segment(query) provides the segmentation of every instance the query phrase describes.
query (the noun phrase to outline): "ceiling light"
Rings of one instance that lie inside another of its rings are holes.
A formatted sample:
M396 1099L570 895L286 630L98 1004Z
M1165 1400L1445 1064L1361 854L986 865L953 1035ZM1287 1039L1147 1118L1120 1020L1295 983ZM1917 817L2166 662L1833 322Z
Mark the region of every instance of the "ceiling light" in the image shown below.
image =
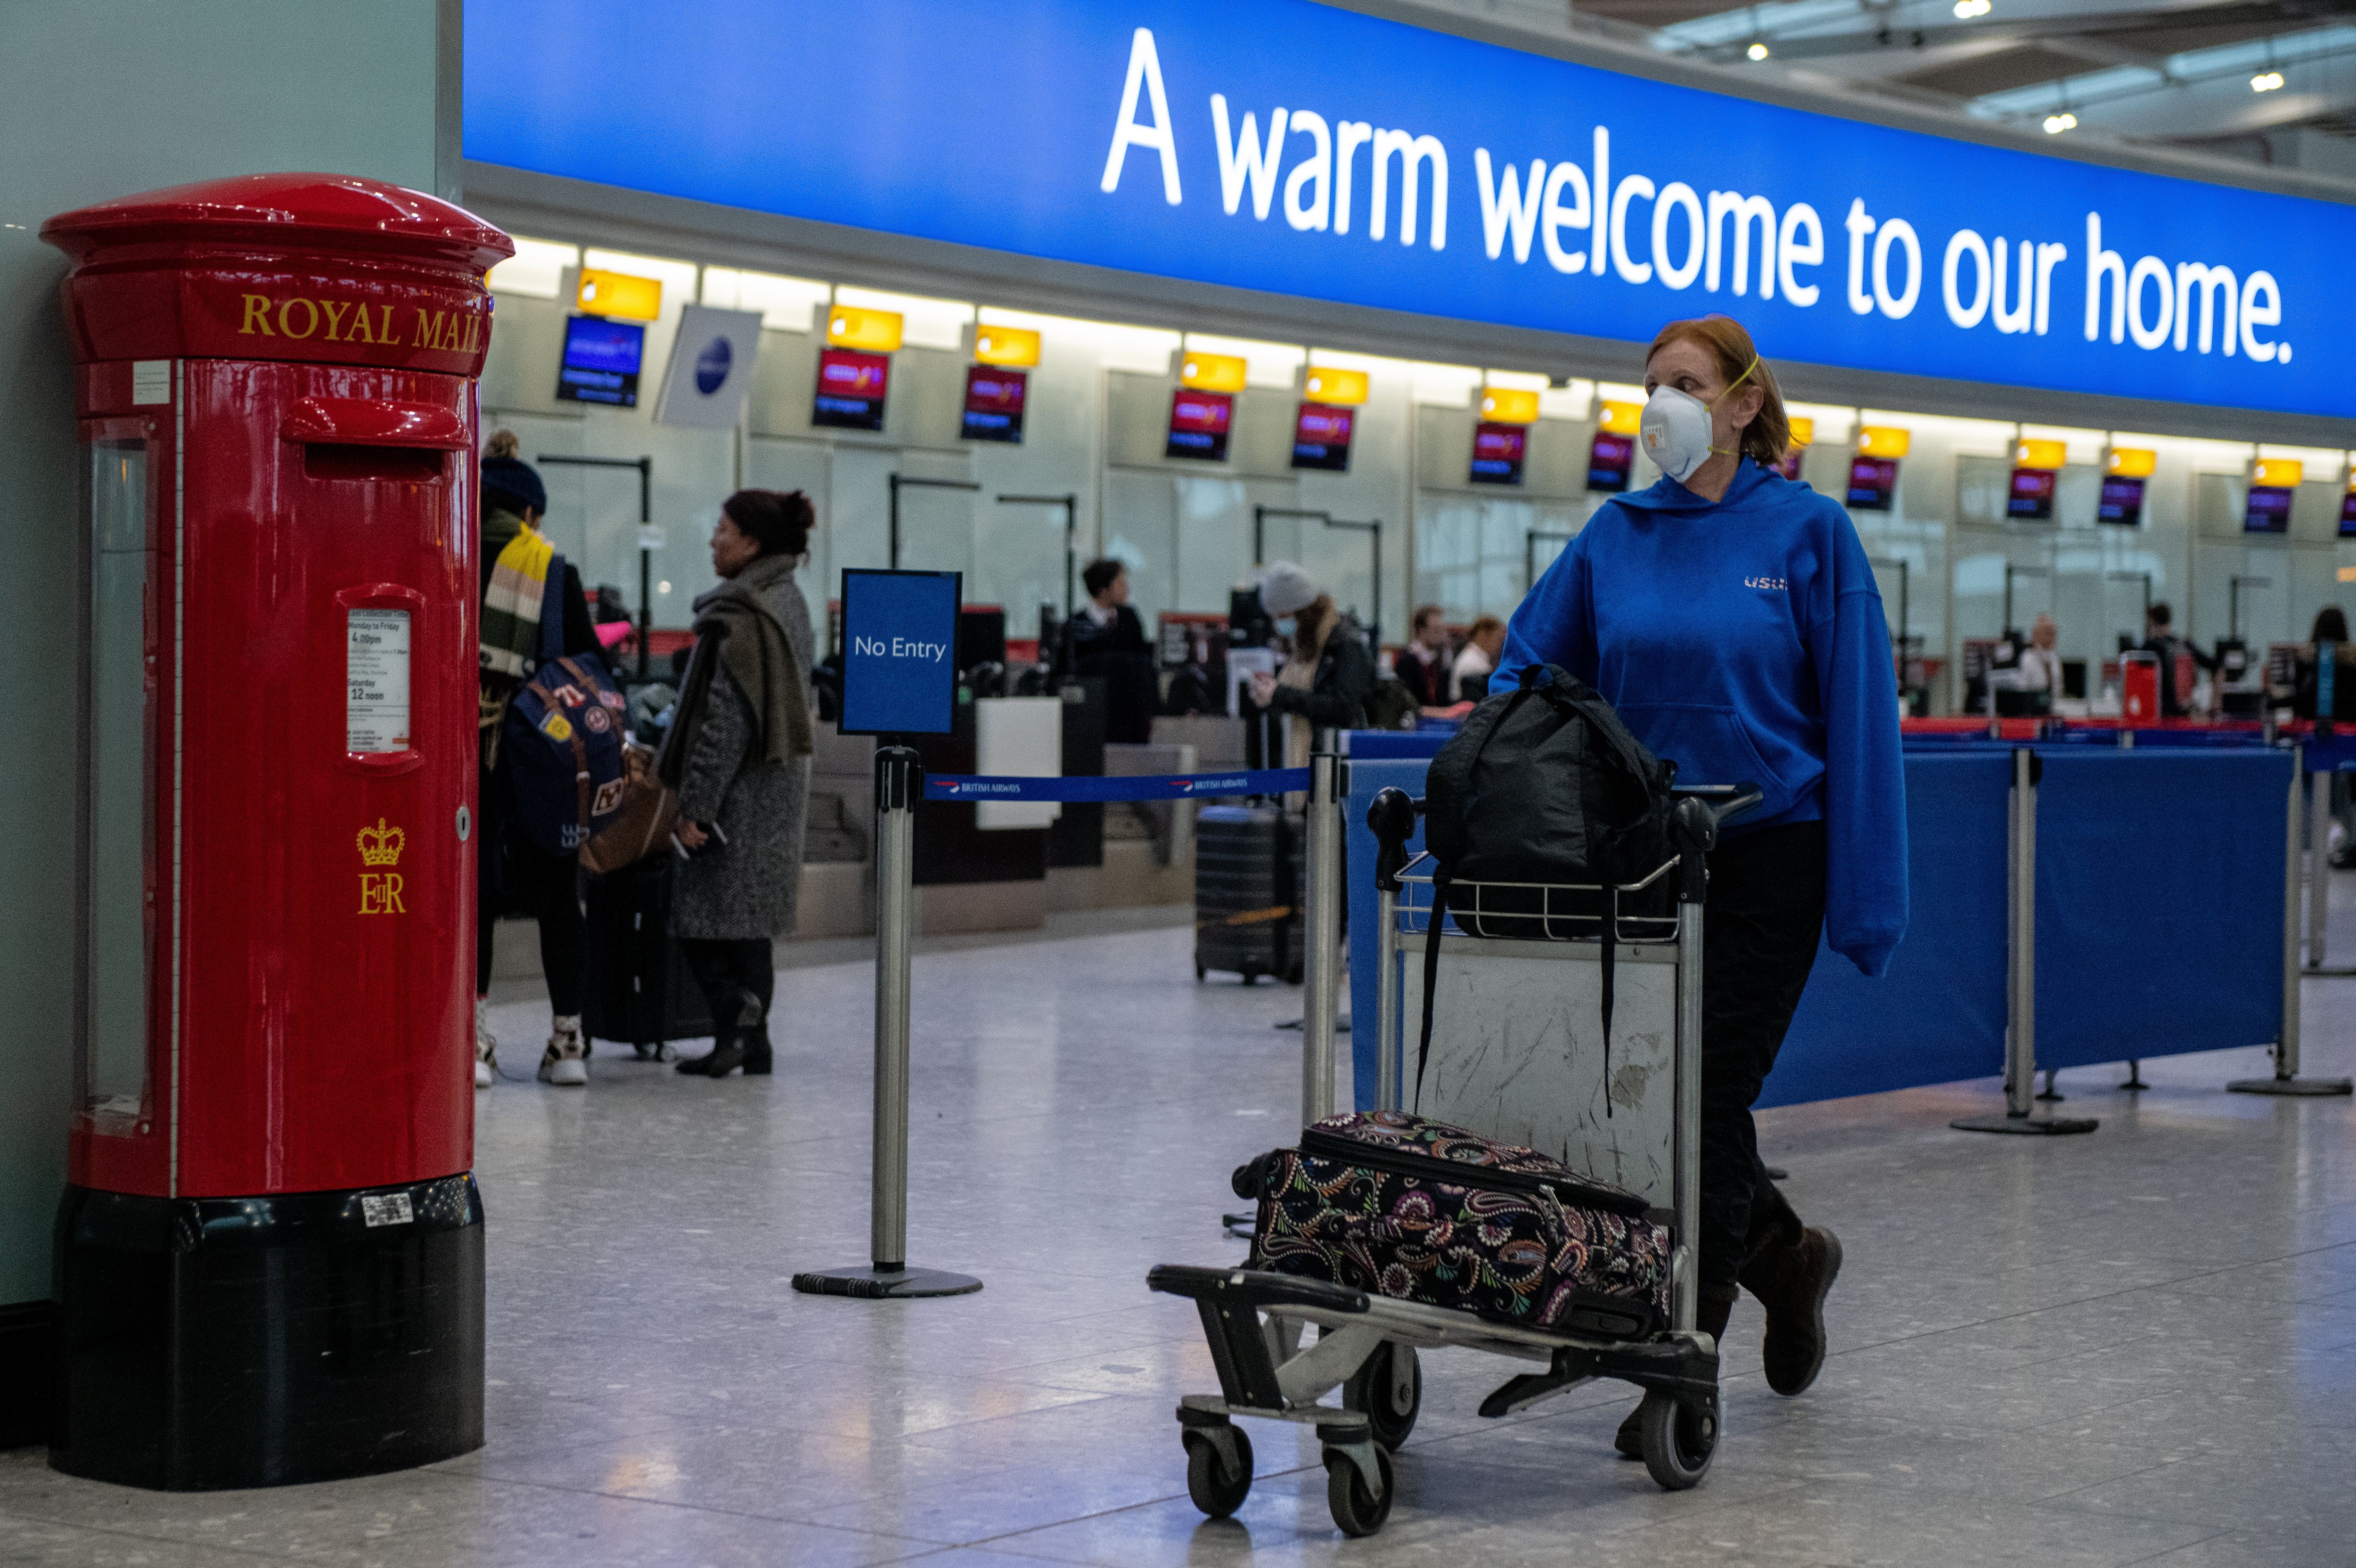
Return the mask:
M1753 42L1748 47L1747 55L1751 61L1760 61L1768 59L1771 51L1766 44L1760 42Z
M2073 113L2064 112L2046 117L2042 123L2044 131L2050 134L2057 134L2075 128L2079 123Z
M2285 84L2285 79L2279 70L2271 70L2254 76L2250 80L2253 92L2264 92L2281 89Z
M1970 19L1987 15L1992 9L1992 0L1955 0L1954 14L1958 19Z

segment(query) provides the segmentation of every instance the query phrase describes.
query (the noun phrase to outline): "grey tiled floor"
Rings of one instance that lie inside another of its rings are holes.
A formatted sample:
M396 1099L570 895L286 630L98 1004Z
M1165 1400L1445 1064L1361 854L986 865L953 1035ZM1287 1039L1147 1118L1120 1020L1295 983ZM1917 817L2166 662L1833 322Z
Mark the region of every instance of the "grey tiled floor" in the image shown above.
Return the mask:
M917 961L912 1248L916 1263L983 1275L979 1296L889 1305L792 1296L793 1271L865 1258L870 972L859 963L801 963L780 978L777 1076L716 1085L604 1056L585 1093L506 1083L482 1096L478 1167L489 1216L489 1441L482 1452L417 1473L269 1492L159 1496L59 1477L34 1450L0 1456L0 1564L472 1563L1113 1564L1515 1564L2272 1565L2356 1563L2356 1109L2225 1095L2222 1082L2265 1070L2258 1051L2153 1061L2140 1099L2114 1092L2115 1068L2063 1074L2070 1109L2104 1118L2094 1136L2046 1142L1954 1134L1947 1118L1996 1104L1988 1083L1765 1113L1763 1139L1802 1211L1842 1232L1849 1263L1829 1306L1836 1352L1806 1397L1780 1400L1757 1377L1755 1307L1734 1318L1725 1446L1702 1488L1668 1496L1608 1450L1626 1391L1589 1387L1503 1424L1470 1413L1507 1367L1454 1351L1429 1358L1424 1421L1400 1463L1401 1500L1383 1535L1347 1542L1330 1525L1313 1438L1256 1424L1259 1481L1235 1521L1205 1524L1185 1499L1173 1397L1215 1385L1189 1305L1144 1291L1150 1264L1239 1257L1216 1227L1231 1166L1290 1136L1298 1090L1297 991L1193 982L1185 932L1130 919L1066 926L1059 942L937 944ZM2356 981L2308 982L2309 1065L2343 1073L2356 1066ZM520 1000L496 1009L515 1068L530 1066L545 1016Z

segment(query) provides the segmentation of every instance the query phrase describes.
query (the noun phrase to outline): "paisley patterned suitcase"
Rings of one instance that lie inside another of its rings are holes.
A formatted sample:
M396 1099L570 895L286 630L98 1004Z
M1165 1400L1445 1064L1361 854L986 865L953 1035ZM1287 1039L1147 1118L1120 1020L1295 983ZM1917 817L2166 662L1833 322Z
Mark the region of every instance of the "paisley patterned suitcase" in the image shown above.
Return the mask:
M1670 1321L1671 1229L1650 1217L1641 1196L1579 1173L1534 1149L1494 1142L1455 1127L1396 1111L1330 1116L1305 1129L1298 1148L1276 1150L1236 1172L1236 1191L1259 1203L1248 1267L1323 1280L1391 1297L1470 1312L1492 1320L1614 1339L1654 1333Z

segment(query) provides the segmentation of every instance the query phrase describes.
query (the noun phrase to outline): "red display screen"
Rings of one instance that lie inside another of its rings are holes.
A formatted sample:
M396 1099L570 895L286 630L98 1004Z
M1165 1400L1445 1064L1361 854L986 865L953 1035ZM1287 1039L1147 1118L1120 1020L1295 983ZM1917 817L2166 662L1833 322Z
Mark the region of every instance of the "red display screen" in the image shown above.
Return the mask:
M1788 480L1796 481L1800 479L1804 448L1794 447L1785 452L1772 466L1776 472Z
M1482 422L1475 429L1470 475L1472 483L1518 485L1522 483L1526 449L1527 427L1517 424Z
M1351 407L1305 402L1299 409L1291 463L1293 469L1346 471L1355 412Z
M968 439L1016 443L1022 442L1027 388L1026 370L977 365L969 368L961 434Z
M1587 487L1590 492L1619 493L1627 489L1635 446L1633 437L1599 432L1592 440Z
M2342 537L2356 536L2356 490L2352 490L2344 496L2340 517L2339 534Z
M2042 520L2051 519L2058 475L2052 470L2017 467L2011 471L2007 509L2008 517Z
M890 367L889 356L831 348L820 351L812 422L817 425L880 431L883 427Z
M1846 503L1850 509L1886 511L1890 509L1898 479L1899 464L1897 460L1858 457L1852 460Z
M1223 461L1226 455L1233 410L1233 394L1181 389L1174 392L1165 450L1166 456Z

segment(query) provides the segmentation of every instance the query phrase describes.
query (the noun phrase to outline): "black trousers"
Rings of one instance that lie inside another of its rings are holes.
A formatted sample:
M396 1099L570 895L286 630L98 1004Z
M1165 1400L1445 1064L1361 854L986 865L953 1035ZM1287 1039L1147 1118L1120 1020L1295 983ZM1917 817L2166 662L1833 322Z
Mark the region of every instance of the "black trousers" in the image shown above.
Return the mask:
M766 1040L766 1019L773 995L774 973L771 938L744 939L680 938L680 955L704 994L716 1027L726 1028L723 1021L739 1016L738 990L749 991L759 998L763 1019L751 1044L757 1051Z
M553 1014L562 1018L583 1013L588 963L588 933L579 893L576 855L549 853L533 843L516 819L512 783L505 767L479 773L480 816L477 891L477 996L487 996L493 969L496 923L502 914L527 914L537 922L542 965Z
M1810 974L1823 926L1826 890L1825 831L1820 821L1771 827L1729 838L1711 857L1704 923L1698 1282L1703 1293L1731 1297L1743 1260L1780 1232L1796 1238L1799 1221L1761 1166L1751 1110L1772 1067Z

